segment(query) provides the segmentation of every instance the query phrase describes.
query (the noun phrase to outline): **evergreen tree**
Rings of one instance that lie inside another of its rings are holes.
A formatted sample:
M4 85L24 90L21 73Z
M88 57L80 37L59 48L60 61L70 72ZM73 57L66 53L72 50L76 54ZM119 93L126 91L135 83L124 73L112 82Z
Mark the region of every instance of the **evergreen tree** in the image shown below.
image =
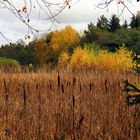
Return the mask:
M138 12L136 16L134 15L132 16L130 26L132 28L136 28L137 30L140 26L140 12Z
M91 21L88 25L88 29L95 27L94 23L92 22Z
M130 27L132 28L136 28L136 16L134 14L131 19Z
M121 28L120 24L120 20L116 15L112 15L112 16L109 23L109 31L111 32L115 32L116 30Z
M128 24L126 20L125 20L122 26L123 29L127 29L128 28Z
M97 27L101 29L102 30L107 31L109 27L108 28L109 23L108 25L108 19L103 15L98 19L97 23Z

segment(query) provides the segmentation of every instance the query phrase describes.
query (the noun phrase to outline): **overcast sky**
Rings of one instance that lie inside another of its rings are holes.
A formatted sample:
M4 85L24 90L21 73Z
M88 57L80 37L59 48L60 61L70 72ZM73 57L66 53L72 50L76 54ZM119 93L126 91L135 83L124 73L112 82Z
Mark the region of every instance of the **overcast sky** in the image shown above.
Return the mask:
M71 25L76 29L79 31L80 30L82 30L87 29L87 25L91 22L96 23L98 18L102 15L104 15L108 18L110 18L112 14L114 14L119 15L121 12L121 8L123 8L119 5L116 5L116 2L114 2L108 7L108 11L107 9L99 9L96 7L99 2L103 0L73 0L72 6L70 9L66 8L57 18L57 19L60 23L53 27L52 30L62 28L66 25ZM13 42L15 42L19 39L24 38L24 37L27 33L27 27L12 15L8 10L4 9L0 9L0 32L1 32L8 38ZM48 30L52 22L45 20L45 15L42 14L41 19L40 17L40 22L37 22L38 12L36 11L32 17L32 20L33 24L37 24L36 28L37 27L41 29L42 30ZM135 14L139 9L140 7L140 3L137 3L133 1L137 1L136 0L132 0L133 2L126 0L127 1L127 5L131 11ZM125 10L120 18L122 23L126 18L128 21L130 20L132 16L130 12L126 9ZM8 42L1 36L0 37L0 44L4 44ZM14 2L18 4L19 3L18 1L20 0L13 0Z

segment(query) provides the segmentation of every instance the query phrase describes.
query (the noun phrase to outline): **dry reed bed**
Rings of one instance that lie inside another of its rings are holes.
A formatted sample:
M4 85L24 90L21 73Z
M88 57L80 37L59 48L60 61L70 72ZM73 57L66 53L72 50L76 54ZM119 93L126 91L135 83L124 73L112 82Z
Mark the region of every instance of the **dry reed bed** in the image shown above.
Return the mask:
M47 73L43 72L35 73L30 73L8 74L4 73L0 75L0 140L130 140L128 139L138 140L140 127L138 114L139 106L132 106L128 107L126 103L125 96L126 96L123 90L124 86L123 81L125 79L129 79L129 81L133 82L139 77L134 74L130 73L111 72L103 71L91 71L85 72L79 71L77 72L59 72L59 77L57 72Z

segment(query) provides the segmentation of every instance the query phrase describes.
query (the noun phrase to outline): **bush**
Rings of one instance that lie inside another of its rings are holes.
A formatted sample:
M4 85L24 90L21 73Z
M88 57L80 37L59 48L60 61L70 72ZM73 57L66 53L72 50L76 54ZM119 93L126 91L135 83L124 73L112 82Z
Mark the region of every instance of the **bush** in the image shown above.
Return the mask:
M66 52L62 52L59 57L58 63L58 67L64 68L68 66L70 57L68 53Z
M0 70L6 72L15 72L20 71L21 68L19 62L15 60L7 58L1 57L0 58Z
M70 67L73 69L89 67L91 66L91 60L90 53L87 49L77 48L74 50L74 52L71 57L70 63Z
M94 43L94 46L92 47L90 46L89 48L88 45L82 49L83 48L79 48L81 47L75 49L74 52L71 57L70 62L70 68L74 69L85 68L100 68L116 70L128 70L133 69L136 64L133 60L132 55L132 51L127 50L124 45L119 48L115 53L111 52L109 52L106 50L98 50Z

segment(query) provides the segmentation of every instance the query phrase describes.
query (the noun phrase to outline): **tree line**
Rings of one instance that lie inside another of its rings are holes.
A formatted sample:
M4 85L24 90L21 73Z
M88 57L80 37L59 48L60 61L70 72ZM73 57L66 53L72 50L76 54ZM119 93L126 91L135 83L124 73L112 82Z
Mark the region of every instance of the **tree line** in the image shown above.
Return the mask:
M32 41L27 45L21 40L14 44L11 44L1 45L0 52L0 57L4 57L14 59L18 61L21 65L27 65L32 64L35 66L41 65L39 66L47 65L51 67L53 67L58 64L59 59L61 55L65 52L66 52L70 55L72 54L75 48L79 46L83 47L87 45L83 45L85 44L94 44L98 45L101 49L107 49L108 51L115 52L123 44L130 50L137 54L140 54L140 20L140 15L139 11L137 15L132 17L130 23L129 22L125 20L123 24L120 24L120 18L113 14L109 20L103 15L99 17L97 23L95 24L92 22L88 24L88 29L84 31L82 35L81 35L74 29L70 26L66 26L64 29L60 30L53 31L49 33L47 33L41 38L37 38Z

